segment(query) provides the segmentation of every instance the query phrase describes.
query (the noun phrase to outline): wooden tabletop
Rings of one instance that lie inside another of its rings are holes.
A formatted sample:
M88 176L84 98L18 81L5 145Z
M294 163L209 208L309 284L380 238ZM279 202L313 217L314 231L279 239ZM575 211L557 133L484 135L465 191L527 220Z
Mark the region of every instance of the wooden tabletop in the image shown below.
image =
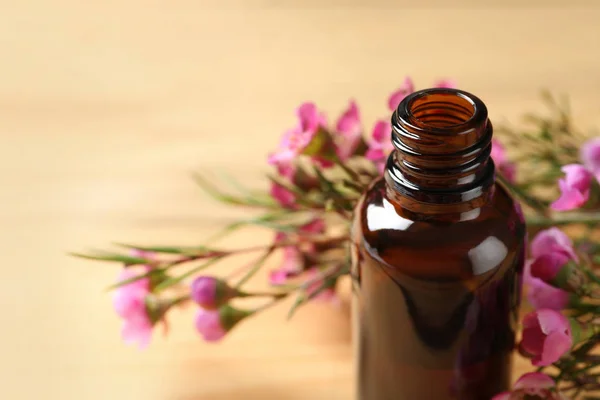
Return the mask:
M109 400L352 399L352 372L349 317L346 309L313 304L285 323L286 304L247 322L218 345L204 344L193 330L191 308L171 315L171 334L165 339L158 331L150 348L142 352L120 343L119 322L103 289L117 274L116 266L67 258L66 252L102 247L115 240L152 244L196 244L224 223L238 216L202 196L189 178L191 171L226 171L252 187L264 187L265 158L284 129L293 123L293 107L305 100L313 100L334 118L352 96L359 102L367 127L378 117L387 117L386 97L409 73L422 88L437 78L450 77L486 101L493 120L515 119L524 111L541 110L537 92L545 87L571 96L575 115L583 128L600 125L600 3L589 1L509 1L503 2L459 1L454 8L441 8L442 1L403 2L399 1L238 0L206 1L16 1L0 0L0 200L1 242L0 397L4 399ZM269 239L262 231L248 231L231 239L231 245L244 245Z

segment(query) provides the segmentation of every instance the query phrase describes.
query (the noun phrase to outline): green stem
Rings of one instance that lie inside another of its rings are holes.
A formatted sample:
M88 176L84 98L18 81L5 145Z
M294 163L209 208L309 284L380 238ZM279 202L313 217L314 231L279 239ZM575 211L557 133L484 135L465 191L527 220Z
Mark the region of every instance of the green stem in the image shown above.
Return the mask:
M157 285L155 289L158 292L179 283L185 279L210 266L221 260L225 256L220 256L212 259L198 266L191 269L185 273L177 277L168 279L164 281Z
M252 267L240 280L235 286L236 289L238 289L254 275L258 271L273 252L277 248L273 245L256 261Z
M360 178L358 174L353 170L350 168L335 154L334 156L334 160L335 164L336 164L354 180L358 183L359 181L360 183Z
M557 213L550 217L536 216L531 216L526 218L528 226L536 226L540 227L556 225L564 225L576 223L593 223L600 222L600 213Z
M264 305L259 307L252 311L252 315L263 311L273 306L278 303L282 300L286 298L292 293L293 293L291 290L290 292L278 294L279 295L274 296L273 300Z

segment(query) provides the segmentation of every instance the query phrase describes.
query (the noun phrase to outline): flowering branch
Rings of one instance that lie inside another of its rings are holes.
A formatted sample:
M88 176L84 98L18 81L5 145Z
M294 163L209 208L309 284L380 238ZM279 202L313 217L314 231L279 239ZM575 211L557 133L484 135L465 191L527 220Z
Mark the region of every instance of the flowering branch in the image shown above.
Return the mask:
M154 326L164 324L170 310L187 302L197 304L195 327L206 341L218 341L242 321L269 308L285 299L293 299L288 317L310 301L336 302L336 287L339 280L350 273L347 251L352 213L362 195L373 181L380 176L392 147L389 138L391 127L387 118L377 120L369 133L365 131L357 104L352 100L333 125L329 124L324 114L312 103L304 103L296 111L296 124L285 132L278 147L267 159L274 171L268 174L269 192L253 192L228 178L240 194L226 192L200 174L193 175L195 182L207 195L226 205L245 208L255 214L227 225L200 246L144 246L118 244L122 251L72 255L83 258L123 265L118 281L109 287L114 293L114 308L123 321L122 336L126 342L136 342L142 347L149 344ZM521 377L510 392L498 394L494 399L538 398L555 399L573 398L600 387L599 357L595 352L600 342L600 244L594 240L600 217L600 138L586 140L586 135L576 129L570 115L568 103L544 93L543 98L550 112L548 116L526 115L523 127L515 128L506 124L495 129L502 141L493 139L491 155L496 167L498 182L523 203L531 240L525 274L528 300L535 310L523 317L523 337L518 349L538 369ZM213 244L235 231L248 226L273 231L273 239L267 244L227 250ZM256 258L227 276L219 275L218 263L234 255L255 254ZM388 99L388 108L393 111L403 98L414 91L414 83L408 78ZM246 288L249 282L266 268L272 290L253 291ZM254 308L239 308L237 302L250 297L263 299L264 303ZM584 229L568 230L580 234L570 237L557 226L568 228L579 226ZM440 81L438 87L452 87L451 81ZM274 257L279 257L279 266L272 268Z

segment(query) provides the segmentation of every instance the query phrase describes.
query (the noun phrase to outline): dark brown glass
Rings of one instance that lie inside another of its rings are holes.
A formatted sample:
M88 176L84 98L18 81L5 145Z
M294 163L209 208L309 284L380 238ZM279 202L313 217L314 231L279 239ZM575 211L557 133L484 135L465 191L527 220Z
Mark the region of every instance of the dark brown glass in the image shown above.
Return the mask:
M396 149L389 157L384 177L374 183L359 203L355 214L352 249L358 392L359 400L401 400L488 399L509 387L523 267L525 228L521 210L503 187L495 183L494 165L490 157L492 132L485 105L472 94L452 89L429 89L412 94L404 99L392 116L392 141Z

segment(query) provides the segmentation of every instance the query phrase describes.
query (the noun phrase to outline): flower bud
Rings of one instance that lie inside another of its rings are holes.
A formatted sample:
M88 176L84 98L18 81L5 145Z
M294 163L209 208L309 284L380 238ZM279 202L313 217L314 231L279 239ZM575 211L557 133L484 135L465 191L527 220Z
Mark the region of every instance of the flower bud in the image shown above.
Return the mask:
M558 311L569 308L578 306L580 302L578 295L563 290L555 287L537 278L530 278L527 282L528 286L527 295L530 304L536 309L552 309Z
M212 342L219 341L239 322L247 316L252 315L250 311L236 309L228 305L226 305L217 310L208 310L200 308L197 313L195 323L196 328L199 333L203 337L205 341Z
M565 252L552 252L541 256L535 259L531 265L531 275L544 281L551 284L556 287L575 292L580 291L587 280L584 274L570 258Z
M239 291L229 286L225 281L209 276L200 276L193 281L191 285L191 293L190 295L195 303L208 310L216 309L225 304L231 299L236 297L241 294Z

